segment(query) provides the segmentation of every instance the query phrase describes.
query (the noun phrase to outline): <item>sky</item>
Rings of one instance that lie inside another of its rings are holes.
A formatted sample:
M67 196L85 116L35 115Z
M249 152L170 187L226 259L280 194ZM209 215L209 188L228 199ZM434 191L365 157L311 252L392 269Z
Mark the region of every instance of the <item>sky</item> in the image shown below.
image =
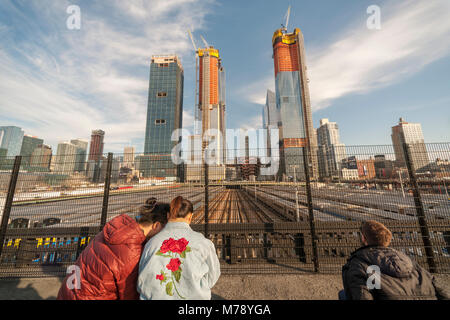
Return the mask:
M192 131L194 108L195 61L193 48L187 33L188 28L192 31L198 46L202 44L200 35L219 50L226 73L227 100L226 113L227 128L262 128L262 111L267 89L274 90L274 72L271 42L273 32L279 28L290 4L289 32L299 26L304 36L314 126L318 128L321 117L339 124L341 142L347 145L372 145L391 144L391 129L401 116L407 121L421 123L426 142L450 142L450 11L450 0L411 1L397 1L354 0L350 1L220 0L110 0L106 1L74 0L1 0L0 5L0 125L15 125L23 128L26 134L40 137L56 151L58 142L78 138L89 139L92 129L105 130L105 152L123 152L124 145L134 145L137 152L143 152L151 55L178 54L184 68L184 127ZM66 24L72 13L66 11L71 4L80 7L81 29L70 30ZM371 15L366 9L372 4L380 7L380 29L369 29L366 24Z

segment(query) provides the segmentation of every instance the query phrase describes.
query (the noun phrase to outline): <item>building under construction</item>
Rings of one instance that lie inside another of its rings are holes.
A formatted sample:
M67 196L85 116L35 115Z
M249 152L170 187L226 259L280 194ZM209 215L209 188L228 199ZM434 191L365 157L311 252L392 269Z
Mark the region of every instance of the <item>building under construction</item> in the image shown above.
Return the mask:
M210 148L209 157L214 158L217 165L221 165L225 163L225 146L226 148L225 138L225 71L222 65L218 50L211 46L204 48L197 49L198 55L198 111L201 115L202 131L202 150L210 146L211 142L215 141L215 148Z
M299 28L295 28L293 33L287 33L287 28L283 27L274 32L272 40L275 78L276 100L276 104L280 117L279 133L280 139L280 176L284 175L288 177L304 178L304 170L303 166L298 166L300 160L303 156L303 148L306 146L311 164L310 169L310 175L313 179L318 177L318 167L316 154L317 144L314 133L310 102L304 44L303 36Z

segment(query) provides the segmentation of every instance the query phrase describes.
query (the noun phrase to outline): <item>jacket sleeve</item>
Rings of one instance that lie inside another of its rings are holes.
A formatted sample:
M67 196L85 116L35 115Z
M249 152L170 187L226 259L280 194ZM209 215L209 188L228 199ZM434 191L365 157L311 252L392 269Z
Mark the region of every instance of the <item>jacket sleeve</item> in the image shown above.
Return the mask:
M347 299L352 300L373 300L373 297L369 290L367 286L367 275L362 265L358 263L349 263L349 265L345 266L342 273L343 281L344 288Z
M450 290L449 288L444 286L435 276L432 276L432 283L435 289L437 299L442 300L450 300Z
M133 255L128 257L127 257L126 261L127 267L120 271L120 275L116 279L117 290L118 300L139 300L139 295L137 291L137 283L139 262L140 255Z
M209 269L208 273L204 276L203 280L204 282L208 287L210 289L214 286L219 278L221 273L220 270L220 265L219 260L217 256L214 244L209 240L208 241L208 250L207 254L206 263L208 265Z

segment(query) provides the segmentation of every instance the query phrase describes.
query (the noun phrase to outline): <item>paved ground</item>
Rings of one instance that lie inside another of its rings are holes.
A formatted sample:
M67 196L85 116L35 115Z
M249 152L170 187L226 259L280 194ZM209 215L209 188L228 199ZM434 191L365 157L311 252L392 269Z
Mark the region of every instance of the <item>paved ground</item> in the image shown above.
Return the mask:
M337 299L338 290L341 290L342 284L340 275L304 274L299 275L247 275L243 276L233 275L225 275L221 277L216 285L213 289L213 299L238 300L236 299L267 300L275 299L278 300L330 300ZM57 295L61 282L61 278L41 278L37 279L0 280L0 300L6 300L17 299L26 300L55 299ZM439 280L445 282L450 288L450 275L438 275Z

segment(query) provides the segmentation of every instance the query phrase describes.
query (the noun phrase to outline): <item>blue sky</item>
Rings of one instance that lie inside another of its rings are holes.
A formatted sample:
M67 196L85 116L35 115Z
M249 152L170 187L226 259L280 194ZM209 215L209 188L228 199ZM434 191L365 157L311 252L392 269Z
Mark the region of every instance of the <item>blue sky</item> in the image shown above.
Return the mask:
M180 57L185 71L184 106L184 122L189 130L193 119L194 91L194 55L186 30L191 29L200 46L200 35L219 49L227 75L227 128L258 128L262 126L261 112L267 89L274 89L274 75L271 42L273 31L279 28L288 6L292 6L289 28L299 27L304 34L314 122L316 128L321 117L339 123L342 142L348 145L373 144L390 144L390 129L402 115L408 122L421 122L426 142L450 142L450 2L446 0L414 1L349 1L175 0L119 0L99 1L77 0L41 0L37 1L1 0L0 5L0 125L16 125L24 128L25 133L41 137L56 150L57 142L77 138L89 139L91 130L99 128L106 131L105 151L122 152L125 145L134 144L138 152L143 152L150 57L155 54L177 53ZM374 4L381 8L381 30L370 30L366 27L367 7ZM69 30L66 26L68 5L78 5L81 10L81 30Z

